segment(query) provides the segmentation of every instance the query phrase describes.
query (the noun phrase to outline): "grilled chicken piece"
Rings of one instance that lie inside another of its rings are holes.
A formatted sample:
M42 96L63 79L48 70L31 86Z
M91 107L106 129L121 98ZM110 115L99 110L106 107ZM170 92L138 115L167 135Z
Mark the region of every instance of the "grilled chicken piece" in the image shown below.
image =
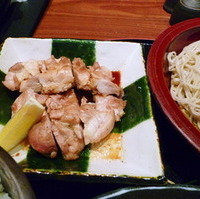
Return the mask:
M49 94L54 93L58 93L63 92L68 90L74 86L74 78L73 76L71 63L70 59L69 59L65 57L61 57L61 58L53 60L53 64L50 62L46 61L45 64L46 62L47 71L39 74L38 77L39 81L42 86L41 94L42 93Z
M12 114L14 114L31 98L33 98L37 100L37 101L43 105L45 105L45 101L47 100L48 96L49 95L43 95L35 93L31 88L29 88L18 96L12 105L11 110L12 108Z
M19 90L20 88L21 82L22 82L40 73L40 69L41 61L30 60L30 61L25 62L21 62L17 63L10 68L6 76L5 75L5 79L2 83L9 89L13 91L15 90Z
M123 110L124 109L126 105L126 101L120 98L115 97L111 95L108 96L96 95L94 97L94 103L92 102L87 102L87 99L83 97L81 101L80 113L80 117L84 125L83 133L84 139L86 145L90 143L96 143L98 142L107 136L112 130L116 121L120 121L120 118L125 114Z
M98 80L96 84L96 88L98 92L99 93L105 96L109 95L113 95L111 94L122 97L124 94L123 89L116 84L111 81L103 79L99 79L101 80Z
M82 132L82 127L80 123L80 116L79 118L80 108L78 102L78 100L73 90L72 89L67 92L61 95L62 94L51 95L46 102L47 108L50 118L52 122L53 129L53 133L58 144L62 152L64 158L68 160L78 159L80 153L83 149L85 145L84 146L84 142Z
M72 67L75 80L76 87L79 89L89 90L91 89L89 83L90 85L90 75L89 71L86 66L82 59L78 58L74 58L74 60L72 62Z
M95 62L92 66L88 66L89 71L90 71L91 76L92 80L91 78L91 84L92 82L93 86L96 86L96 81L102 79L112 81L113 79L112 72L107 68L103 66L100 66L98 62Z
M90 83L91 81L92 90L94 90L93 94L97 93L105 95L109 95L113 94L119 96L123 96L123 91L121 87L120 87L116 84L112 82L113 80L112 72L108 69L106 67L100 66L96 61L93 66L90 66L88 67L90 72L91 78ZM97 90L97 92L94 91Z
M28 134L28 140L33 149L46 156L53 158L57 156L58 149L52 132L52 124L49 118L47 113L45 111L45 114L43 114L41 121L34 125L30 130Z
M107 136L112 130L114 126L115 122L115 118L114 111L97 111L84 125L83 133L85 144L86 145L90 143L96 143L98 142Z
M39 81L38 77L40 75L39 73L38 76L37 76L33 76L21 82L19 90L19 92L24 92L28 89L31 88L34 92L41 93L42 87L41 83Z
M35 100L35 94L33 90L32 89L28 89L27 91L20 94L15 100L11 107L12 111L13 116L30 98L34 98Z
M40 121L34 125L33 126L28 133L28 140L30 144L34 149L42 154L43 154L52 158L54 158L57 154L58 149L57 148L55 140L52 133L52 127L51 122L46 112L45 111ZM21 93L17 99L15 101L12 106L12 114L15 114L30 98L34 98L44 105L48 97L48 95L40 95L36 93L31 89L27 89L25 92Z
M120 121L120 118L125 114L124 109L126 105L126 101L122 100L124 99L118 98L116 97L111 95L107 96L96 95L95 94L94 99L96 103L96 110L103 111L108 111L113 110L115 114L115 121Z
M112 130L114 126L115 122L115 118L114 111L112 110L101 111L96 109L96 103L88 102L88 104L86 98L82 98L81 102L80 113L80 117L84 125L83 133L85 144L86 145L90 143L96 143L98 142L107 136Z
M77 124L76 125L72 125L68 123L59 121L60 120L52 120L52 127L53 133L58 144L62 152L63 158L67 160L74 160L79 158L79 155L80 153L83 149L85 145L84 144L82 136L80 137L76 136L80 134L82 135L82 129L81 125Z
M95 115L96 115L96 104L92 102L87 102L87 100L84 96L81 100L80 112L80 116L79 114L81 120L83 123L87 123L89 119Z
M73 124L77 124L80 123L79 113L80 111L78 100L75 93L73 89L68 90L70 91L61 94L49 95L49 97L47 101L46 102L47 110L49 114L51 119L58 120L69 123Z
M56 59L52 56L47 60L38 60L40 61L32 60L27 62L19 63L10 68L7 74L3 83L6 87L13 91L18 90L23 93L26 89L31 88L36 92L45 94L58 93L66 91L74 86L74 80L71 63L70 59L63 57Z
M74 73L75 83L78 89L89 90L93 91L94 94L99 93L105 95L115 94L115 95L119 96L123 96L123 90L119 86L112 82L113 78L112 73L110 70L105 67L101 66L96 62L91 66L86 67L85 63L79 58L76 58L72 61L73 75Z

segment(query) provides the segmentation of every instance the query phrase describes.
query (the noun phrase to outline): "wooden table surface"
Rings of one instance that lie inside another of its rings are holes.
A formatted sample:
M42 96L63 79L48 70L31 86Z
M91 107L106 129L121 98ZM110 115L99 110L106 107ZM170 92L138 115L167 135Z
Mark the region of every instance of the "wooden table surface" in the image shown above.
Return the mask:
M163 7L165 0L81 0L51 0L33 36L41 38L66 38L89 39L105 40L106 39L120 39L124 38L133 39L156 39L157 36L169 26L170 14L164 11Z

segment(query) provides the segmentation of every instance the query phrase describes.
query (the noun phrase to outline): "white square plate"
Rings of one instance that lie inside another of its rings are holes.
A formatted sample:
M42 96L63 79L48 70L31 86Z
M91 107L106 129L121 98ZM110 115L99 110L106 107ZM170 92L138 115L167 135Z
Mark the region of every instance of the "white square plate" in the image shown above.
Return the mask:
M159 182L164 180L164 170L161 158L157 130L153 116L152 111L150 93L147 81L143 51L143 43L120 41L102 41L86 40L64 39L49 39L27 38L7 38L4 43L1 50L0 58L1 80L10 67L14 64L21 61L27 61L30 59L34 59L38 60L47 59L53 54L57 58L61 56L66 56L70 58L81 57L87 64L91 64L96 61L113 71L120 71L121 77L121 85L124 89L125 93L125 100L127 100L126 113L120 122L116 126L104 145L100 147L87 147L78 161L68 161L58 158L54 160L50 160L38 154L33 149L29 150L19 145L15 150L10 152L15 160L20 164L24 164L24 172L48 175L55 174L65 176L80 176L95 177L98 179L104 179L114 181L118 179L122 182L128 182L137 182L142 184L147 181ZM104 152L105 145L111 144L109 151L110 154L114 153L117 147L116 145L117 141L121 149L116 158L105 157ZM4 117L5 112L10 110L10 106L5 103L0 105L3 110L0 116L0 122L3 128L6 122L5 118L9 119L9 115ZM4 97L0 102L5 101L8 95L2 95L0 98ZM0 89L5 89L1 92L7 92L5 88L1 85Z

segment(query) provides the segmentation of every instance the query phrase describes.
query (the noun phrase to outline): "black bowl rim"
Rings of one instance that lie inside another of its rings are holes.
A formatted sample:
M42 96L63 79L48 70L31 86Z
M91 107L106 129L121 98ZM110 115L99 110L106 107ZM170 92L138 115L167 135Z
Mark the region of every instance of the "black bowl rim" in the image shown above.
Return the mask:
M118 197L124 195L124 196L129 193L139 192L146 191L161 191L159 192L168 191L174 191L172 190L178 191L191 192L195 192L199 193L199 197L200 195L200 187L198 186L193 185L177 184L172 184L168 185L155 186L139 187L129 187L121 188L110 191L107 192L97 196L92 199L104 199ZM173 193L174 195L174 192Z

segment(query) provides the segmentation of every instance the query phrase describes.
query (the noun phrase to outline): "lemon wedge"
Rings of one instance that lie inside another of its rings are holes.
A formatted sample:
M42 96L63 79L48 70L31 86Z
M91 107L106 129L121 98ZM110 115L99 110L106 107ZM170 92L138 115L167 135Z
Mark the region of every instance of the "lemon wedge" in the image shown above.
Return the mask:
M0 132L0 146L6 150L7 151L11 150L14 147L22 141L27 135L29 130L41 117L45 109L36 99L32 98L30 98L22 107L19 111L17 111L14 115L3 128Z

